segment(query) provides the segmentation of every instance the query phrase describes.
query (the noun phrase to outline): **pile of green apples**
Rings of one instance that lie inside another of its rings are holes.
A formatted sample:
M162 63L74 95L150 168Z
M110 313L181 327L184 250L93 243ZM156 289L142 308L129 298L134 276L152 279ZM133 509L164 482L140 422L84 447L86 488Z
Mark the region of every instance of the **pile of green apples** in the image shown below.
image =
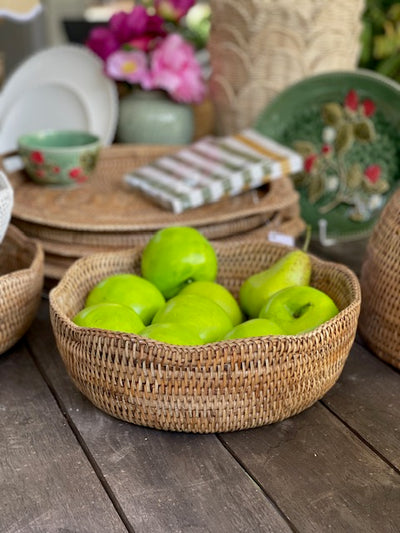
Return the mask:
M185 226L173 226L157 231L145 247L141 257L141 276L130 273L120 273L106 277L90 290L83 309L74 316L73 321L78 326L104 329L137 334L146 338L177 345L199 345L218 341L270 335L294 335L310 331L339 313L337 306L327 294L309 285L312 267L309 255L304 251L297 249L289 252L267 269L250 276L241 284L238 301L229 290L217 282L218 260L213 246L197 229Z

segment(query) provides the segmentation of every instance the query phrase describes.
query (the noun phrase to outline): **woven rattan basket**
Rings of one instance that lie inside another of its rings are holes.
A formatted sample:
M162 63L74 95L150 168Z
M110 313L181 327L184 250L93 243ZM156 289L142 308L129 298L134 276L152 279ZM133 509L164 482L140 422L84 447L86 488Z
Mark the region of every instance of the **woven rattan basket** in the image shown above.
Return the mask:
M259 426L284 419L309 407L332 387L342 370L355 336L360 304L360 290L357 278L347 267L313 258L312 284L327 292L336 302L341 312L337 316L310 333L297 336L272 336L221 342L191 347L173 346L134 335L76 327L70 318L82 308L88 291L105 276L119 272L140 272L141 247L129 250L105 254L98 254L79 259L50 293L51 320L58 348L69 374L80 391L100 409L116 417L136 424L167 430L205 433L230 431ZM268 266L289 251L286 247L261 241L228 243L213 242L219 261L219 280L237 296L240 285L247 276Z
M366 253L362 266L360 278L363 298L359 324L360 332L375 354L387 362L400 369L400 190L397 190L393 195L381 214L379 219L368 242Z
M43 276L44 258L42 247L38 242L28 238L11 224L0 247L0 315L1 319L0 336L0 353L3 353L17 342L29 328L36 313L40 301L44 278Z

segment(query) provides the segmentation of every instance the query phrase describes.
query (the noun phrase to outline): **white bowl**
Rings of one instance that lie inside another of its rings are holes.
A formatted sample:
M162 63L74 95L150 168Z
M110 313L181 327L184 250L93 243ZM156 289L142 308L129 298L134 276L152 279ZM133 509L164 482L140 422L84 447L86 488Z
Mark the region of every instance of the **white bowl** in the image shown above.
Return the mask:
M12 187L7 177L4 172L0 171L0 244L3 240L4 236L6 232L11 218L14 196Z

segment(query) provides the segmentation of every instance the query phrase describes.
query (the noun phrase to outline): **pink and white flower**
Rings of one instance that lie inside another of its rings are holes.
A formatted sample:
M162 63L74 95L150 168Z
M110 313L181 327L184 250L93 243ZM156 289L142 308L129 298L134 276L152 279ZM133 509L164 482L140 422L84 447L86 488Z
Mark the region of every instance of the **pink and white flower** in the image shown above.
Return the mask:
M126 51L120 50L110 55L107 59L105 66L105 70L108 76L112 77L114 79L131 83L138 83L142 88L147 89L151 88L150 78L147 63L147 56L143 51L137 50Z
M205 88L200 67L195 57L193 47L188 43L178 34L169 34L152 54L150 67L151 83L154 88L158 88L166 90L174 100L181 102L199 102L205 97Z

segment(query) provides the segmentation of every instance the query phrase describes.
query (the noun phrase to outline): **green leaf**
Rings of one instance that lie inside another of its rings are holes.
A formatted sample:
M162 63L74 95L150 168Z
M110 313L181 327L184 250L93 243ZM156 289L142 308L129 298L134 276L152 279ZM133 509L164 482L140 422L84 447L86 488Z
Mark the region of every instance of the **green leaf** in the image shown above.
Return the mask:
M338 154L342 154L348 151L352 146L354 142L353 125L349 123L343 123L337 131L337 135L334 143L335 149Z
M371 22L365 20L363 27L361 35L361 39L362 47L361 45L360 64L365 66L370 61L372 57L373 43L373 28Z
M303 187L307 185L309 181L310 176L308 173L304 172L299 172L297 173L291 175L291 176L293 183L296 187Z
M341 106L337 102L333 102L324 105L322 109L322 118L325 124L336 127L342 120L343 118L343 110Z
M362 222L367 219L366 218L365 214L360 212L361 211L357 208L354 208L351 212L349 216L350 219L356 222Z
M358 188L361 184L363 179L363 173L361 167L358 163L356 163L351 166L348 171L346 178L346 184L348 188L353 190Z
M396 2L398 3L394 3L389 9L387 13L388 18L389 18L395 21L400 21L400 3Z
M376 134L374 125L372 121L366 118L359 122L353 124L353 130L354 136L357 140L365 142L372 142L375 138Z
M377 71L382 74L387 76L392 77L399 71L400 67L400 53L396 53L395 55L389 57L385 60L380 62L377 67Z
M363 184L364 187L368 192L373 193L383 194L387 192L389 190L390 186L387 180L383 178L381 178L381 179L374 183L370 182L368 179L364 179Z
M317 202L321 197L325 191L325 185L324 180L321 174L315 174L310 181L308 189L308 198L310 203L313 204Z
M301 141L294 141L293 146L294 150L304 157L317 153L317 149L314 144L308 141L304 141L300 140Z

